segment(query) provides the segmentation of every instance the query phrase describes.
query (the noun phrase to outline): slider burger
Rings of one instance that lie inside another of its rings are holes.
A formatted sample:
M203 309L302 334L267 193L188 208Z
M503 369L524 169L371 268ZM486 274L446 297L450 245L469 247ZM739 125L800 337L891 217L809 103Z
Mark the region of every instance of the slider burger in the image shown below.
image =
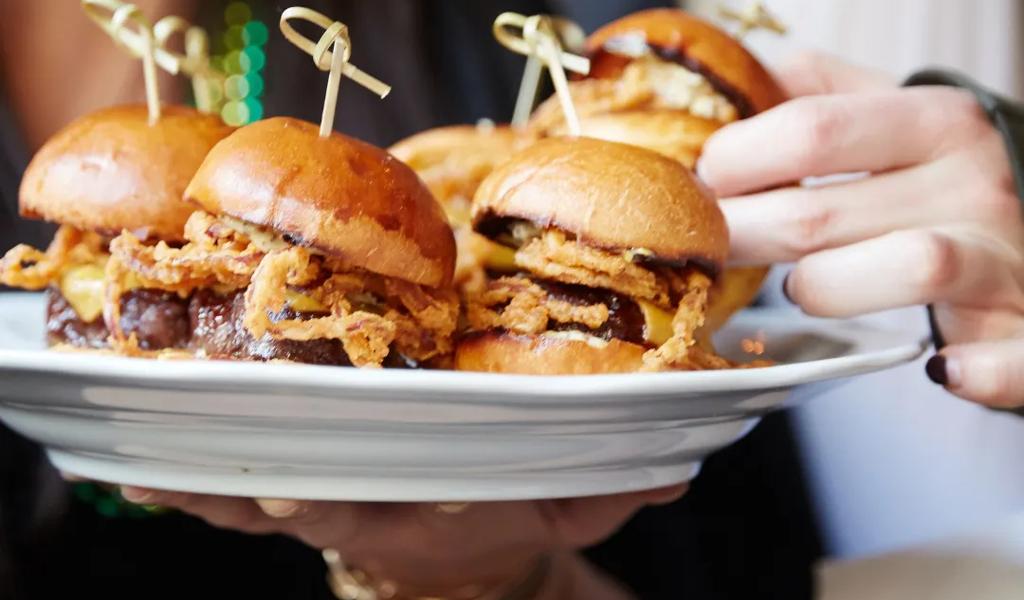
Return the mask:
M0 284L32 290L47 290L47 342L52 346L99 349L108 347L111 328L132 337L140 350L180 348L188 343L187 299L172 292L125 280L116 311L105 312L120 315L116 324L104 319L106 275L110 241L125 229L142 243L164 242L169 247L182 243L184 226L193 209L181 200L184 190L208 151L232 130L217 119L188 108L165 106L160 120L149 126L146 106L125 106L98 111L74 121L48 140L33 158L23 177L18 195L21 215L60 224L54 239L45 252L22 244L10 250L0 262Z
M186 243L178 248L162 243L150 244L127 231L111 243L112 296L122 294L121 282L133 281L189 299L191 347L198 357L244 360L286 360L310 363L366 367L418 365L449 354L459 309L457 297L450 287L455 259L455 242L443 211L413 171L382 149L336 133L321 139L316 125L290 118L272 118L244 126L212 148L185 192L185 198L199 207L185 226Z
M578 374L657 370L726 368L732 365L696 343L695 334L705 320L708 290L726 260L729 244L726 223L713 195L681 163L640 147L588 138L551 138L536 143L498 167L481 184L474 198L472 215L474 230L513 249L517 274L492 276L481 293L468 299L466 309L470 330L456 349L456 369L539 374Z
M457 259L454 277L456 286L478 288L483 283L485 269L506 271L515 269L511 251L473 232L470 223L470 209L473 196L481 181L499 164L536 140L532 134L509 127L482 124L477 126L461 125L441 127L418 133L399 142L390 148L389 152L415 170L444 209L454 230L457 248Z
M569 83L580 120L582 135L643 146L676 159L693 169L706 139L724 125L769 109L785 100L784 93L768 71L733 36L706 22L678 9L654 9L635 13L601 27L585 41L591 64L589 78ZM706 330L716 330L731 314L753 301L768 269L757 267L726 270L714 288ZM531 127L541 135L564 135L565 123L556 97L540 105L531 119Z

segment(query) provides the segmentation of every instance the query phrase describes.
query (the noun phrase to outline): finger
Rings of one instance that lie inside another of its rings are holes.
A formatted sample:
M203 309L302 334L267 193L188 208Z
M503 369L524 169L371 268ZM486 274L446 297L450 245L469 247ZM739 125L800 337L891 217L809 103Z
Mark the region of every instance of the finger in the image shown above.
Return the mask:
M777 80L790 98L808 95L829 94L891 89L897 85L891 76L883 72L853 65L844 61L833 55L815 51L801 51L788 58L774 73Z
M685 485L673 486L660 490L590 497L561 499L543 503L545 515L557 538L562 544L572 548L586 547L598 542L614 532L630 517L638 510L649 504L661 503L680 496L685 490Z
M126 500L138 504L156 505L176 509L198 517L216 527L238 530L249 533L268 533L278 531L273 520L265 516L251 499L236 497L213 496L156 490L123 485L120 492Z
M730 230L730 261L735 264L767 264L796 261L809 254L869 239L894 230L944 223L964 217L966 202L936 202L948 192L954 199L958 184L948 184L945 171L922 166L849 182L817 188L791 187L773 191L726 199L720 203Z
M765 264L796 261L806 255L872 238L891 231L941 225L949 223L982 223L987 229L1008 239L1020 239L1021 204L1011 184L1001 184L1003 177L976 168L977 162L993 152L1004 152L998 137L993 135L976 144L932 162L901 170L818 187L794 187L722 200L721 206L729 225L731 246L730 261L736 264ZM999 154L994 160L1006 160Z
M816 96L796 99L754 117L732 123L716 132L705 144L698 167L699 176L722 197L771 188L812 177L841 173L887 171L923 162L939 155L988 126L974 100L965 92L952 88L916 88L872 93Z
M949 346L943 349L941 353L929 360L926 367L927 374L935 382L945 386L949 391L963 398L996 408L1011 408L1024 407L1024 340L1014 339Z
M279 530L298 537L308 544L321 549L325 548L344 549L352 544L358 530L359 518L359 505L354 503L310 501L286 499L257 499L255 503L263 514L274 521Z
M937 302L956 302L968 307L982 304L987 307L1021 310L1017 281L1010 266L1014 250L989 239L983 234L966 228L950 229L933 228L901 231L847 246L812 254L799 261L784 283L786 295L811 315L843 317L893 308Z

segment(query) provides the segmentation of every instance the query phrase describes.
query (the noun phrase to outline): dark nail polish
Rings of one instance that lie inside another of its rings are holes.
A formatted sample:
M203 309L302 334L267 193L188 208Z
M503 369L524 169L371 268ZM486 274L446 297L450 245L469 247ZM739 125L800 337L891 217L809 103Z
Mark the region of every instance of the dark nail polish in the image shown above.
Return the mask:
M946 357L940 354L937 354L929 359L925 366L926 373L929 379L935 383L941 385L946 385L949 381L946 365Z
M785 298L792 304L797 304L791 296L788 287L788 281L789 283L791 273L787 273L784 278L782 285L782 291Z

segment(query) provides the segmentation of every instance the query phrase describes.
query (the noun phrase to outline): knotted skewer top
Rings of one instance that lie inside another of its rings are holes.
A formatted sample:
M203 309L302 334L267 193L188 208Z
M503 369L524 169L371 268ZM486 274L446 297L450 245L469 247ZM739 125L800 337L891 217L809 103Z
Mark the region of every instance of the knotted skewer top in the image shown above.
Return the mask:
M383 98L391 91L391 87L354 66L349 61L351 54L351 43L346 26L339 21L335 21L320 13L304 7L290 7L283 11L279 24L282 33L288 41L312 56L314 63L320 71L330 71L320 127L320 137L330 136L333 124L341 75L353 80ZM324 28L324 32L316 43L296 31L289 22L294 19L305 20Z
M739 22L739 27L734 37L741 38L751 31L758 29L765 29L783 36L787 31L786 26L767 10L763 0L752 0L748 6L740 11L736 11L724 5L719 7L719 13L721 17Z
M565 69L584 75L589 73L590 62L587 58L564 51L559 38L555 19L547 15L539 15L527 16L512 12L507 12L498 16L493 25L493 33L498 42L510 50L524 55L533 60L538 60L546 66L550 73L565 116L568 128L572 135L579 135L580 131L579 121L572 100L565 73ZM525 119L521 106L525 95L531 91L526 76L530 73L530 62L524 75L524 84L521 88L516 114L513 121ZM536 83L531 92L535 93Z
M215 81L220 78L220 74L210 66L209 41L206 31L200 27L192 25L183 18L176 16L168 16L159 20L153 28L157 54L166 54L170 59L165 60L168 66L160 65L173 74L184 73L191 78L197 107L201 112L208 113L213 110L215 102L212 91ZM183 34L184 54L177 54L167 48L169 40L176 34Z
M138 57L142 57L145 86L150 125L160 119L160 106L158 85L155 66L157 59L152 28L149 22L137 6L115 0L81 0L85 14L111 36L116 43ZM167 61L171 60L169 53L161 53L161 60ZM135 26L135 30L130 29L131 24Z

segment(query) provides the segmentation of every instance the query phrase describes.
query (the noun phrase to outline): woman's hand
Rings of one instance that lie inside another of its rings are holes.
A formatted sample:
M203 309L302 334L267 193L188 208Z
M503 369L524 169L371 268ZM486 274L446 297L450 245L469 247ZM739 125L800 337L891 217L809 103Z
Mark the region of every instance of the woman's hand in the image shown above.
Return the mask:
M346 563L352 564L377 579L393 581L403 587L444 597L470 585L486 589L499 588L524 577L542 554L564 554L597 543L617 530L632 514L645 505L671 502L686 492L685 484L657 490L600 497L524 502L486 502L462 505L444 504L318 502L287 500L254 500L246 498L205 496L125 487L121 492L128 501L171 507L200 517L215 526L257 534L277 533L292 536L315 548L337 550ZM588 598L628 598L621 591L571 559L556 561L556 565L565 572L555 573L559 586L588 587ZM566 598L583 597L559 593L551 597Z
M933 304L938 326L949 345L928 363L928 376L959 396L997 407L1024 406L1024 222L1003 140L968 92L946 87L900 88L887 78L817 55L805 55L779 73L779 80L794 99L756 117L726 126L707 142L698 170L702 178L719 193L731 230L734 258L750 263L796 262L785 284L786 295L811 315L842 317L910 305ZM809 177L857 172L868 172L868 176L815 187L798 187L791 184Z

